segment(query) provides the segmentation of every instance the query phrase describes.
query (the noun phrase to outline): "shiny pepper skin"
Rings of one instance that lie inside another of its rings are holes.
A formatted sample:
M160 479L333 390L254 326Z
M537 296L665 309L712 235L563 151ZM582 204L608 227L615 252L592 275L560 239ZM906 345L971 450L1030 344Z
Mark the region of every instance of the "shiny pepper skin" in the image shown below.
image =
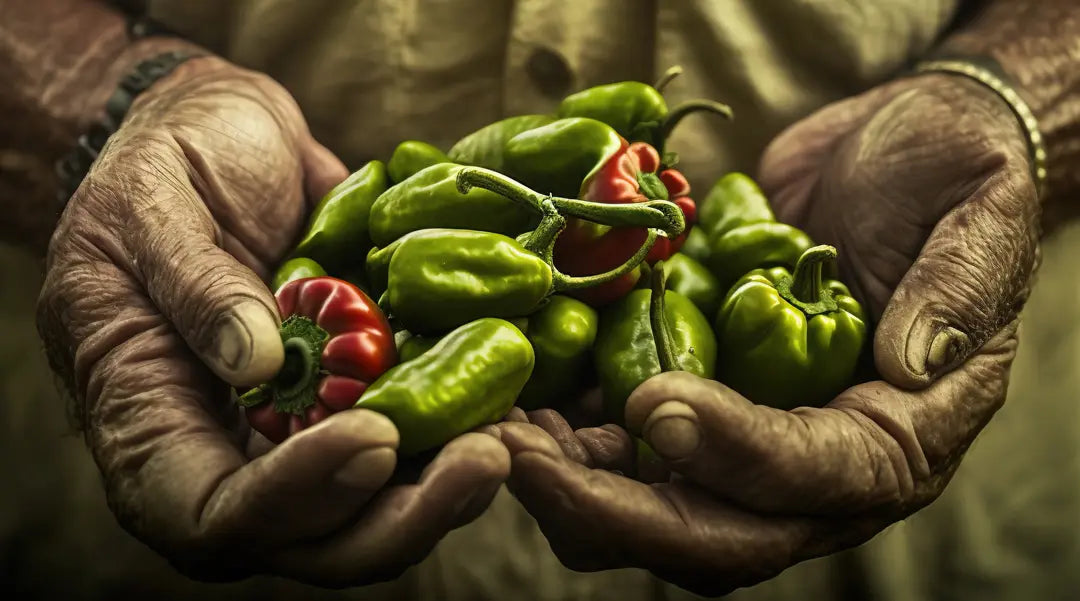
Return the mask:
M408 140L401 143L397 146L387 164L387 171L390 181L396 184L404 181L421 170L436 164L450 162L449 157L438 148L423 141Z
M509 411L532 372L534 361L533 347L518 328L506 321L493 318L482 318L459 327L444 337L428 351L389 370L360 397L354 406L379 412L392 420L400 434L399 454L408 456L442 445L459 435L500 419Z
M462 138L448 152L449 159L455 163L482 167L500 172L504 171L504 150L508 141L519 134L532 129L547 125L555 120L554 116L539 114L526 114L507 118L488 125Z
M280 314L285 318L281 328L285 354L284 366L271 381L244 394L240 399L250 425L273 442L280 443L291 435L353 405L369 385L397 362L397 353L389 323L374 301L350 283L331 277L314 277L286 283L276 294Z

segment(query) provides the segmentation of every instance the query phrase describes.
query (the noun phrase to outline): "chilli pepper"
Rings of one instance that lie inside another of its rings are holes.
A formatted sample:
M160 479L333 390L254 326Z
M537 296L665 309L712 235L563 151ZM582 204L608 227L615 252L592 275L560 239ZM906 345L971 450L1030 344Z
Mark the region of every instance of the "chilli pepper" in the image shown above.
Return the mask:
M546 125L527 130L511 138L505 143L503 157L505 174L540 192L565 197L580 198L589 177L603 167L609 159L625 149L627 143L611 127L599 121L582 118L558 119Z
M679 252L687 256L704 265L706 265L709 261L710 252L708 238L702 226L700 213L699 211L698 222L689 231Z
M489 190L478 189L463 193L457 187L457 176L465 167L450 163L440 163L421 170L406 180L391 187L375 201L370 212L370 236L376 246L382 247L411 232L431 228L467 229L492 232L515 236L536 227L539 211L525 210L517 203Z
M677 235L684 227L681 209L665 200L628 205L611 205L541 195L498 173L472 167L459 171L458 184L464 193L474 186L486 188L540 208L545 214L537 229L517 240L496 233L439 228L413 232L386 249L373 250L368 261L371 284L385 290L379 301L406 330L421 334L443 331L482 317L517 317L532 314L550 295L605 283L621 276L641 263L657 238L668 234ZM606 273L580 277L567 276L554 267L552 255L555 239L566 225L564 214L620 225L634 225L648 228L648 236L638 251L623 264Z
M446 154L433 145L420 141L411 141L401 142L395 149L387 165L387 170L390 181L396 184L402 182L421 170L436 164L451 162Z
M393 336L386 318L373 301L359 289L345 281L330 277L316 277L289 282L276 293L279 313L286 318L280 327L285 356L282 367L274 378L240 396L239 404L245 407L249 424L273 442L279 443L291 435L353 405L369 385L397 362L397 354Z
M715 315L726 292L712 273L703 265L681 252L663 262L667 283L667 289L681 294L695 304L703 314L710 317Z
M448 151L448 157L452 162L472 166L477 166L497 171L503 171L503 154L507 141L520 133L546 125L555 120L554 116L538 114L529 114L506 118L486 126L462 138Z
M594 350L594 360L599 378L607 418L623 424L625 404L633 390L650 378L663 372L685 371L704 378L713 378L716 366L717 344L708 320L692 302L682 295L666 288L666 271L662 263L658 263L651 272L651 288L636 290L602 312Z
M664 152L667 139L677 124L687 116L696 112L708 112L721 115L728 119L733 118L733 112L727 105L706 100L689 101L679 105L669 111L662 93L663 87L682 71L679 67L672 67L655 86L636 81L626 81L595 86L568 96L560 104L557 115L561 118L591 118L610 125L624 138L631 141L643 141Z
M830 246L815 246L805 251L799 258L793 273L782 267L756 270L746 275L727 293L715 321L720 357L717 374L720 380L753 402L783 409L824 405L852 382L866 334L865 318L861 307L841 282L823 278L823 264L836 259L836 249Z
M314 277L327 276L326 272L318 263L311 259L301 257L297 257L289 260L282 264L275 273L272 279L272 284L274 291L278 290L286 284L295 280Z
M685 221L690 226L696 221L696 203L689 197L690 187L683 175L674 169L661 169L660 154L651 146L642 142L625 145L586 180L581 198L588 200L617 204L636 203L653 199L672 200L683 212ZM605 271L623 262L640 246L646 235L645 229L637 228L615 228L579 220L572 220L556 244L555 251L556 264L569 275L583 275ZM580 291L580 297L593 305L603 305L625 295L638 280L639 273L633 272L609 284ZM648 264L667 259L681 248L690 227L675 238L659 240L653 247L646 259Z
M775 216L766 197L758 185L751 177L739 172L731 172L719 179L713 186L699 207L699 223L704 233L709 236L719 236L737 227L749 224L775 221Z
M398 453L408 456L442 445L459 435L500 419L508 412L531 374L534 362L533 347L518 328L506 321L493 318L483 318L458 327L424 353L387 371L355 402L355 407L372 410L388 416L397 428L400 436Z
M290 256L310 258L331 271L336 272L361 264L372 243L368 233L369 213L375 200L387 189L387 177L385 165L379 161L371 161L329 192L316 206L309 220L308 228Z
M596 310L581 301L565 296L557 295L551 297L545 305L529 317L525 332L534 349L535 365L532 376L520 394L517 405L526 410L555 406L567 400L583 387L590 364L590 356L597 333L598 317Z

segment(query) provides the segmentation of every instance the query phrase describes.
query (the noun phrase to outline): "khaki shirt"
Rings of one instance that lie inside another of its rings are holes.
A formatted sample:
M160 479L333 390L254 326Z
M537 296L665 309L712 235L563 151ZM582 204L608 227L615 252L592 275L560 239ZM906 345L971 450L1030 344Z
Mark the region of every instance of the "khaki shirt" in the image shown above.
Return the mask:
M682 125L670 143L698 191L730 169L752 170L763 146L781 129L826 104L865 89L890 76L929 47L954 16L956 0L148 0L151 16L242 65L271 74L295 94L316 136L354 168L372 158L387 159L396 142L416 137L447 148L460 136L504 115L550 111L564 94L594 84L627 79L652 80L674 63L686 71L668 90L669 102L704 96L732 104L738 118L731 123L697 115ZM1080 251L1080 226L1062 230L1046 247L1041 281L1032 296L1007 404L973 446L952 484L940 501L854 551L798 565L771 581L731 596L739 601L879 599L889 601L1075 598L1080 502L1080 369L1080 291L1069 258ZM7 473L35 485L1 497L3 541L33 539L21 548L17 584L57 598L95 598L124 590L155 598L288 599L440 599L677 601L694 597L637 569L583 575L561 567L531 519L504 490L480 520L450 534L428 559L392 583L348 591L319 591L263 577L227 586L202 585L179 578L163 561L119 530L105 505L93 463L77 438L60 439L65 423L31 324L36 266L7 251L0 254L0 311L17 317L0 345L0 387L12 401L0 406L0 421L11 428L0 443ZM19 459L42 457L31 466Z

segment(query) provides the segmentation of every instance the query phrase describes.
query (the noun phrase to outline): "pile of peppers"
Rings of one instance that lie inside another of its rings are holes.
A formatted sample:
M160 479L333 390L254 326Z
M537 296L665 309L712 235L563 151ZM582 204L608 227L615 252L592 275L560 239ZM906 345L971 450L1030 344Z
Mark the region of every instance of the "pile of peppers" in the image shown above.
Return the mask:
M627 397L644 380L667 370L718 379L755 402L785 409L825 403L852 382L865 345L866 319L856 300L835 276L836 248L816 244L802 231L777 221L764 194L750 177L736 172L721 176L699 206L666 143L679 121L698 111L733 118L730 107L699 99L668 108L663 92L680 71L673 67L654 85L631 81L600 85L568 96L549 114L514 115L470 133L446 150L420 140L404 141L386 161L370 160L318 202L271 281L278 303L285 360L274 379L236 395L252 427L276 444L339 411L360 407L388 415L400 432L399 454L410 456L432 451L462 433L502 419L515 404L527 410L570 404L598 385L607 420L621 424ZM658 461L639 440L639 461Z

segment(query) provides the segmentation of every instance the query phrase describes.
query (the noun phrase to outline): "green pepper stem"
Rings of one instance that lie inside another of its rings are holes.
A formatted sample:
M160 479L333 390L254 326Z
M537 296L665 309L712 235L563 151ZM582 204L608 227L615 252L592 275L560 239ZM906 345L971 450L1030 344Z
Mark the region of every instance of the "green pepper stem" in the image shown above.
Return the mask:
M837 251L834 247L826 245L820 245L808 249L799 257L793 272L790 290L793 297L802 303L807 304L822 302L824 286L823 281L823 269L826 262L834 260L837 256Z
M672 238L677 237L685 228L685 218L680 207L664 199L638 203L613 204L543 195L512 179L495 171L477 167L467 167L460 170L456 178L458 190L464 194L476 187L494 192L523 205L540 214L544 214L544 202L550 202L560 214L614 227L642 227L659 229Z
M659 237L664 237L663 233L651 228L647 232L646 239L636 253L620 266L601 274L586 276L569 276L559 271L551 260L550 255L546 256L540 255L552 266L553 276L553 293L576 290L605 284L631 272L643 262Z
M666 142L674 129L686 116L696 112L710 112L724 117L730 120L734 118L733 110L727 105L717 102L706 100L693 100L682 103L670 110L665 118L659 125L653 137L654 146L663 156Z
M651 294L649 314L651 327L656 347L660 367L663 372L679 371L680 367L675 359L674 350L675 346L666 314L666 270L663 260L653 265L651 277Z
M295 315L282 322L281 332L284 349L284 360L281 368L271 381L246 393L239 398L239 405L249 408L271 400L276 412L300 415L309 407L315 404L317 385L321 375L321 352L329 337L328 333L306 317Z
M550 200L545 200L542 206L544 215L536 229L527 235L522 245L525 249L539 255L548 263L553 265L553 257L555 241L566 225L566 220L554 207Z
M673 65L661 76L653 86L656 90L662 94L665 88L675 79L683 73L682 67L678 65Z

